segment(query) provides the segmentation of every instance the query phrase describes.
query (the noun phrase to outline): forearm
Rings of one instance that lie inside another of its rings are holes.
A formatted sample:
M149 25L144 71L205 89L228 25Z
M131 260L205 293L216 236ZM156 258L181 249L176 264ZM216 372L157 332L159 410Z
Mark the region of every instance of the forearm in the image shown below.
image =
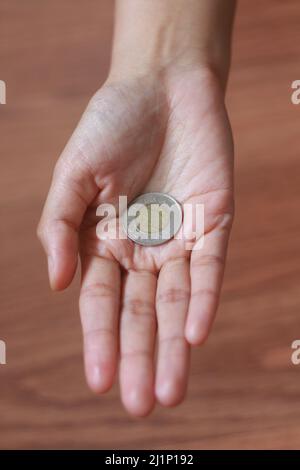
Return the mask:
M146 74L151 71L160 70L170 65L185 66L198 64L210 67L218 74L223 85L225 85L229 69L231 33L236 0L117 0L116 5L114 38L111 69L111 76Z

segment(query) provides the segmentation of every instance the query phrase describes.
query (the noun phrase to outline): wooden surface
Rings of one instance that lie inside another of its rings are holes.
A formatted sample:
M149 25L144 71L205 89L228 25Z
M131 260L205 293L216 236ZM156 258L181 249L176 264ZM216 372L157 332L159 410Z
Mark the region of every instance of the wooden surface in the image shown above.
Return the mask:
M0 125L1 181L0 185L1 229L0 338L7 342L7 365L0 367L0 448L139 448L194 449L300 448L300 368L291 364L291 341L300 338L300 227L299 212L300 165L299 150L300 106L290 104L291 82L300 78L300 6L298 0L240 1L235 29L233 63L228 95L228 102L236 143L236 217L231 243L221 305L214 331L205 347L194 351L188 398L182 406L172 410L158 407L147 420L136 420L129 417L119 403L117 387L105 397L94 397L84 383L77 299L78 279L68 292L53 295L48 288L45 261L35 236L35 229L54 163L91 95L103 82L108 66L112 19L112 0L0 0L0 78L7 82L7 105L0 107Z

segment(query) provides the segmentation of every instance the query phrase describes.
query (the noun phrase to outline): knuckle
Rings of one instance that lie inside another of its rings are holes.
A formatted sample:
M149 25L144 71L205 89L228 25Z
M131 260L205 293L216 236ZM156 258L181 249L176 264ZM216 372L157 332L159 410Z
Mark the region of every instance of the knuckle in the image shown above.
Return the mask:
M117 294L116 290L114 287L107 283L103 282L94 282L96 283L89 284L81 288L80 298L86 300L88 297L88 299L95 298L114 298Z
M199 289L196 289L191 293L191 297L204 297L204 296L212 299L213 300L217 298L218 296L218 291L208 288L203 288Z
M56 161L56 162L54 166L53 173L53 179L56 180L64 170L65 166L65 162L62 156Z
M187 343L185 338L183 334L175 334L167 336L159 338L160 343L166 343L169 345L173 344L184 345L184 347Z
M148 317L154 316L154 306L152 303L142 299L130 298L126 298L123 302L123 308L125 312L130 314L134 316L150 316Z
M43 241L44 237L45 231L44 223L40 221L37 226L36 230L36 234L37 238L41 241Z
M184 289L169 288L167 289L162 291L158 293L157 298L157 302L158 304L169 303L173 304L174 303L186 301L189 299L190 293L188 290Z
M94 347L95 349L99 349L99 343L102 341L115 338L115 332L112 328L108 327L99 327L91 330L83 331L83 335L86 348L88 346L90 349Z
M232 205L232 208L230 212L224 213L221 219L220 224L220 228L224 230L230 230L232 226L234 218L234 205Z
M132 348L124 350L121 353L121 361L134 358L139 358L143 357L147 360L148 359L152 359L152 353L151 351L146 349L147 348L141 348L133 346Z
M210 266L214 266L218 267L223 268L224 266L225 261L223 257L216 255L211 254L208 254L204 255L200 255L202 256L193 260L191 260L191 266L193 267Z

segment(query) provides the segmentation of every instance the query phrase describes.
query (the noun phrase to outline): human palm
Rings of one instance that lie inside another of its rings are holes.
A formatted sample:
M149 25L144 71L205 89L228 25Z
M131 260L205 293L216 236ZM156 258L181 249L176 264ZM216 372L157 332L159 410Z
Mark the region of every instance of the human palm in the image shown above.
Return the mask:
M80 298L80 308L84 337L84 349L87 380L93 390L100 392L105 391L113 384L119 357L121 394L126 408L135 415L146 415L152 408L156 400L165 405L176 405L184 396L187 382L190 344L201 344L207 336L216 311L222 279L227 243L233 214L232 151L231 134L220 88L212 73L198 69L163 72L160 76L140 77L127 81L106 83L92 99L79 124L56 166L52 185L40 224L39 232L50 259L49 268L53 288L65 288L71 281L76 268L77 254L79 249L82 266L82 284ZM127 239L98 239L96 232L97 218L95 209L101 204L112 203L117 207L119 195L126 195L130 201L139 194L154 191L164 192L174 196L183 206L204 204L204 244L200 250L197 237L187 246L184 239L173 239L163 245L152 247L138 245ZM156 331L158 331L158 351L156 369L154 361Z

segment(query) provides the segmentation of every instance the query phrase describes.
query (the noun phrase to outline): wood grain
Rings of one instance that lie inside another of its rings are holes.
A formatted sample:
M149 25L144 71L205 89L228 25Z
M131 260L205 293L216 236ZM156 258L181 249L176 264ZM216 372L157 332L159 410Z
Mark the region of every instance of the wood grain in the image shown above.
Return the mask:
M78 279L69 291L53 295L48 288L45 261L35 236L35 229L50 180L53 165L91 95L104 81L108 67L112 25L112 2L108 0L26 0L0 0L0 78L7 82L7 105L0 107L0 124L1 182L0 187L1 229L0 338L7 342L7 365L0 365L0 448L129 448L194 449L300 448L300 368L291 364L291 342L300 337L300 261L299 238L300 169L299 148L300 106L291 105L291 82L300 78L300 6L297 0L240 1L235 29L232 70L228 93L228 106L234 131L236 147L236 216L230 248L221 304L214 331L205 347L194 350L188 399L179 408L168 410L158 407L146 421L129 418L119 402L117 385L106 397L94 397L84 383L77 301Z

